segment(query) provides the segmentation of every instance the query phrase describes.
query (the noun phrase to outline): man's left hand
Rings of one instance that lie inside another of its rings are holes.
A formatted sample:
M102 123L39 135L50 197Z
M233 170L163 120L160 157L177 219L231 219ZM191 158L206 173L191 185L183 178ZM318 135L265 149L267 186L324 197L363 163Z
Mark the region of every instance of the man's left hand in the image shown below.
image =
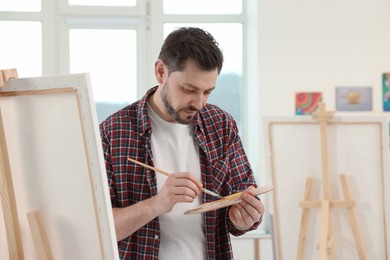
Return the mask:
M264 205L259 199L255 197L253 191L255 187L250 187L241 194L241 198L242 202L234 205L230 208L229 213L229 217L232 222L237 229L242 230L247 230L251 228L254 224L261 220L261 218L264 213Z

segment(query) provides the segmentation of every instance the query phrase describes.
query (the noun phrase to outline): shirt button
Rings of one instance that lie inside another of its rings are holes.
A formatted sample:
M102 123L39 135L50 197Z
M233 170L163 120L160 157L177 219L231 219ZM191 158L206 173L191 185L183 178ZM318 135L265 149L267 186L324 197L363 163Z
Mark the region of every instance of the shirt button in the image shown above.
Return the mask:
M159 238L158 235L155 235L155 239L158 239Z

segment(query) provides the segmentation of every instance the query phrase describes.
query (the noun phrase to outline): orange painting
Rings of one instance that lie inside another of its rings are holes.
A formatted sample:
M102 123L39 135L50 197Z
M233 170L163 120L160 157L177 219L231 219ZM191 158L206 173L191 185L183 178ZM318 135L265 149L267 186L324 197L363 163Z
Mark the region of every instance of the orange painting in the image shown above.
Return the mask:
M298 115L310 115L317 109L318 105L322 100L322 93L318 92L297 92L295 98L295 114Z

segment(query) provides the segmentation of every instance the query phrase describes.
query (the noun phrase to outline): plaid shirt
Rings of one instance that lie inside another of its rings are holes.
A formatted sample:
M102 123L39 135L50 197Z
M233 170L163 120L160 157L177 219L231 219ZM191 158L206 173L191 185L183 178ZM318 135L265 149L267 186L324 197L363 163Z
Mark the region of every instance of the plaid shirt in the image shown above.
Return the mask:
M147 99L155 92L157 87L150 89L142 99L126 107L107 118L100 126L104 154L112 206L120 208L129 206L146 199L157 194L156 178L154 171L142 167L128 161L128 156L153 166L153 157L150 142L152 131L147 111ZM230 115L213 105L208 104L194 117L194 137L199 146L202 182L205 188L216 192L223 196L242 191L255 183L254 177L246 155L243 149L235 121ZM228 207L204 213L204 219L207 242L207 254L209 260L222 259L233 259L233 256L229 233L237 236L246 233L235 229L228 216ZM160 239L159 219L155 218L130 236L118 242L119 255L121 259L158 259ZM203 203L209 202L214 199L203 193ZM255 229L261 222L257 222L251 229Z

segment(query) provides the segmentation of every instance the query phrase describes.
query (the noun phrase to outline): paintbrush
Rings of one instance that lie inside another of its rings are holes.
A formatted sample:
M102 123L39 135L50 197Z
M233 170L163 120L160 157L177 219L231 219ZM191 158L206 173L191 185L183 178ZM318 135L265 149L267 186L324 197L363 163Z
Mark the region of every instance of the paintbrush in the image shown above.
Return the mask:
M156 171L154 172L158 172L166 176L170 176L171 174L163 170L159 169L156 168L144 163L138 161L131 158L128 158L128 160L135 163L140 165L144 167ZM202 192L206 193L219 199L220 199L223 197L218 194L214 192L208 190L204 188L201 188Z

